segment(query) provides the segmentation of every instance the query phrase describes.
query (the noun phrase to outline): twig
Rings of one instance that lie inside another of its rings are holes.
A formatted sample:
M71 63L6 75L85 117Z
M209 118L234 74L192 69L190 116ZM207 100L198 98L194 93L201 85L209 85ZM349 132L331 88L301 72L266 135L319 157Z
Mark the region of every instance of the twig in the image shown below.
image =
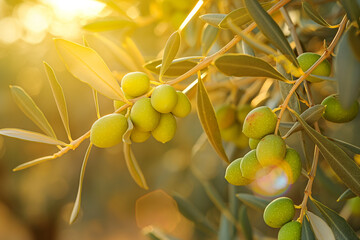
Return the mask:
M290 32L295 44L297 52L299 55L303 53L303 50L298 36L296 32L296 29L285 7L281 7L280 10L287 24L290 31Z

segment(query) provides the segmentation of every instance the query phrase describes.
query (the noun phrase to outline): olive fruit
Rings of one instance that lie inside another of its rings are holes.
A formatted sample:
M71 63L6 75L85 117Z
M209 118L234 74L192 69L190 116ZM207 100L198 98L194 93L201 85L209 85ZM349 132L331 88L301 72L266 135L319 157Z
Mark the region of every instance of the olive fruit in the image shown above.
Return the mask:
M125 102L124 102L120 100L114 100L113 102L114 110L116 110L123 106L124 104L125 106ZM121 112L119 113L125 115L127 111L126 109Z
M280 163L284 158L286 153L286 146L285 142L281 137L277 135L272 134L266 136L260 140L256 149L256 153L258 160L263 167L265 166L276 165Z
M169 113L173 110L176 105L178 100L178 96L175 89L172 86L165 84L156 87L152 93L151 98L151 103L155 110L156 109L158 112L163 113Z
M96 146L102 148L106 148L114 146L122 141L122 137L128 127L127 119L121 114L115 113L107 115L100 118L94 122L91 128L90 133L90 142Z
M288 148L287 147L285 156L284 161L282 161L280 166L281 166L288 178L288 183L293 184L299 177L301 173L302 164L301 161L300 156L297 151L291 148Z
M251 180L243 177L241 171L240 167L242 159L243 158L238 158L231 162L226 169L225 176L225 178L230 184L239 186L244 185L251 183Z
M274 132L276 126L277 118L276 114L268 107L267 106L263 106L254 109L250 111L246 117L244 122L243 125L243 132L247 137L251 138L260 139L264 136L266 135Z
M160 118L160 113L158 112L152 107L151 102L149 98L142 98L137 101L134 104L131 109L130 114L130 118L132 122L137 129L145 132L150 131L151 131L156 128L159 122Z
M170 113L160 114L160 120L158 125L151 133L154 138L158 141L164 143L168 142L169 141L174 137L176 130L177 125L175 117Z
M297 59L301 68L304 72L308 70L321 56L319 54L308 52L298 55ZM320 64L310 73L314 75L325 76L329 76L331 72L331 65L326 59L320 63ZM308 75L307 80L311 82L319 82L319 79L309 76Z
M248 143L248 137L244 134L243 134L241 130L241 126L239 126L239 130L236 135L236 136L233 140L233 142L238 148L243 149L247 147Z
M263 217L266 224L271 227L274 228L279 228L285 224L293 219L295 212L295 210L293 202L290 198L286 197L281 197L274 200L268 204L264 211Z
M257 173L262 167L259 162L256 156L256 150L252 150L246 154L241 162L240 166L241 172L243 177L250 179L255 179Z
M356 197L352 198L347 201L347 205L349 205L351 210L352 214L356 216L360 216L360 197Z
M236 113L234 108L230 105L228 105L226 104L219 107L216 111L216 116L218 124L220 129L225 129L231 126L235 123L235 115Z
M229 127L224 129L220 129L220 133L223 140L229 142L234 141L237 137L240 131L241 131L240 127L241 126L237 124L233 124L233 125Z
M150 84L150 80L148 76L144 73L140 72L131 72L129 73L128 73L122 78L121 83L121 87L123 91L125 94L130 96L131 97L137 97L142 95L149 91Z
M357 115L359 111L359 104L356 100L349 109L344 109L341 104L339 100L338 95L334 94L327 97L323 100L321 104L326 107L323 116L326 120L337 123L343 123L348 122L354 119Z
M301 235L302 227L300 222L296 221L292 221L287 223L281 227L278 233L278 240L301 240Z
M237 108L236 115L237 121L242 124L243 124L246 117L249 112L253 109L250 105L246 104L245 105L241 105Z
M250 149L256 149L257 146L260 141L260 139L249 138L249 145Z
M138 128L133 128L131 133L130 138L132 142L136 142L139 143L144 142L151 136L151 132L146 132L136 129Z
M171 112L174 116L182 118L187 116L191 111L191 104L188 98L185 94L180 91L176 91L177 97L177 103Z

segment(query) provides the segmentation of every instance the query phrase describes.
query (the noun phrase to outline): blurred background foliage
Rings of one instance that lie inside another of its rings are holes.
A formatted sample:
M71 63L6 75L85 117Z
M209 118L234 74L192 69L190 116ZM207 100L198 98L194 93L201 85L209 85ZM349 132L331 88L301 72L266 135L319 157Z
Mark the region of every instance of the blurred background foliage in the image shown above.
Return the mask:
M149 192L139 188L130 177L122 155L122 146L117 146L107 149L92 149L84 181L82 211L77 222L69 227L68 220L76 194L81 162L86 149L86 144L60 158L26 170L14 173L10 170L23 162L54 153L54 149L49 146L0 137L0 239L14 240L129 239L147 239L140 230L151 225L180 239L216 239L216 235L198 228L180 214L170 195L176 193L187 199L203 213L216 227L220 223L220 213L210 200L199 181L190 170L190 164L202 172L203 177L211 182L223 198L228 203L228 185L224 179L225 165L207 143L192 157L192 150L202 131L195 112L188 117L179 121L176 136L172 141L164 145L153 140L134 145L133 149L150 187ZM63 88L68 105L71 131L74 139L87 131L96 119L96 114L91 89L68 73L56 52L52 38L62 38L81 43L84 36L95 50L102 56L109 67L119 78L129 70L121 62L121 58L103 43L104 37L121 47L126 36L130 36L140 50L146 61L159 58L168 38L180 25L198 1L192 0L101 0L97 1L91 0L0 0L0 126L39 131L35 125L23 115L10 96L9 85L19 85L25 89L46 115L60 139L67 139L43 68L43 61L48 62L54 69L58 79ZM345 190L324 161L321 161L313 192L316 198L347 217L356 232L360 229L359 213L353 214L345 202L337 203L332 201ZM209 1L182 32L181 51L177 57L201 55L201 32L205 24L197 16L207 13L227 13L241 6L241 1ZM337 30L319 27L302 13L300 1L293 1L289 7L291 16L298 27L298 33L306 51L320 52L324 50L323 40L331 40ZM359 117L348 124L333 124L322 122L327 136L333 136L351 143L358 143L360 139L358 132L360 121ZM299 205L307 179L302 178L292 186L279 189L271 189L277 180L276 176L270 179L273 183L262 188L256 193L273 199L275 195L287 194ZM81 27L98 19L127 19L136 23L136 27L131 26L109 31L87 31ZM343 13L335 1L313 1L323 4L319 10L330 24L337 24ZM336 84L321 83L313 85L315 102L319 103L324 97L336 91ZM249 209L250 222L269 236L276 236L276 231L265 226L260 213ZM276 85L271 83L261 103L277 106L279 97ZM230 90L225 87L210 90L215 107L224 102ZM231 31L223 31L209 53L216 51L233 37ZM113 111L112 101L100 96L100 112L104 115ZM246 154L246 149L239 150L228 144L226 148L232 159ZM212 81L228 81L229 77L219 74L213 74ZM297 147L296 134L287 141L290 146ZM236 192L250 192L249 188L239 187ZM239 94L245 92L247 86L243 86Z

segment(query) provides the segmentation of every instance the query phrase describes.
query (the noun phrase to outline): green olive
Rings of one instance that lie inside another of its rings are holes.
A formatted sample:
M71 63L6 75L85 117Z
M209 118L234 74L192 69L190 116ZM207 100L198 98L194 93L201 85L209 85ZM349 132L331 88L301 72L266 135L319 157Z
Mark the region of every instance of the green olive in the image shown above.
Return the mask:
M231 126L227 128L223 129L220 130L221 136L224 141L229 142L235 141L241 129L241 127L240 125L235 123Z
M161 114L159 123L157 127L151 132L152 136L158 141L162 143L165 143L171 140L174 136L176 132L176 128L177 126L175 117L170 113L165 113Z
M338 95L334 94L327 97L323 100L321 104L326 107L323 116L326 120L337 123L343 123L348 122L354 119L357 115L359 111L359 104L356 100L349 109L344 109L341 104L339 100Z
M225 129L231 126L235 123L235 116L236 112L234 108L230 105L226 104L219 107L216 111L216 116L218 124L220 129Z
M242 124L243 124L248 113L253 109L250 105L246 104L245 105L241 105L237 108L236 113L236 117L238 122Z
M260 141L260 139L249 138L249 145L250 149L256 149L257 146Z
M256 150L252 150L249 152L244 156L240 166L243 178L244 177L250 179L256 179L257 172L262 168L256 156Z
M293 184L299 177L301 173L302 165L301 161L300 156L296 150L291 148L287 148L286 150L286 154L284 159L285 160L281 162L280 165L286 174L288 178L288 183Z
M240 167L242 159L243 158L238 158L231 162L226 169L225 176L225 178L230 184L238 186L247 185L251 183L252 181L252 180L245 178L242 175Z
M247 137L251 138L260 139L264 136L268 134L270 134L274 132L276 126L277 118L276 114L268 107L267 106L264 106L256 108L249 112L245 119L243 126L243 132Z
M178 96L175 89L172 86L165 84L156 87L152 93L151 98L151 103L154 109L161 113L169 113L174 109L176 105L178 100Z
M279 228L285 224L285 223L290 222L293 218L295 214L295 210L293 201L290 198L286 197L281 197L274 200L268 204L264 211L263 217L266 224L271 227L274 228Z
M308 70L321 56L318 54L310 52L305 52L297 57L297 59L301 68L304 72ZM324 76L329 76L331 72L331 65L326 59L320 63L312 72L311 74L315 75ZM308 76L306 79L311 82L319 82L319 79Z
M130 136L132 142L136 142L139 143L144 142L151 136L151 132L146 132L136 129L138 128L133 128L133 129Z
M302 226L300 222L296 221L291 221L282 226L279 231L278 236L278 240L301 240L301 236Z
M123 106L124 104L125 106L125 102L124 102L120 100L114 100L113 102L114 110L116 110ZM119 113L125 115L127 111L127 109L124 110Z
M188 98L185 94L180 91L176 91L178 98L177 103L171 112L174 116L181 118L183 118L187 116L191 111L191 104Z
M260 163L263 167L273 165L279 165L283 160L285 156L286 152L286 146L285 142L281 137L277 135L272 134L266 136L260 140L256 149L256 154L258 159Z
M146 132L151 131L156 128L159 122L160 118L160 113L158 112L152 107L151 102L149 98L142 98L135 102L135 103L132 107L130 113L130 117L132 122L137 129Z
M239 126L239 129L236 136L233 140L232 142L233 142L238 148L243 149L247 148L248 144L248 138L241 130L241 126Z
M148 92L150 85L150 80L148 76L144 73L140 72L130 72L123 77L121 81L121 87L124 93L132 98L138 97Z

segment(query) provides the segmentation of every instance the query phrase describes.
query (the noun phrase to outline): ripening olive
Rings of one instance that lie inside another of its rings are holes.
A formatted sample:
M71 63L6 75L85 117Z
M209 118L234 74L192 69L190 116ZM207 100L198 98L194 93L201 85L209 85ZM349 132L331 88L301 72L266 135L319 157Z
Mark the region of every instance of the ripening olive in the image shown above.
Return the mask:
M288 223L287 223L281 227L278 233L278 240L299 240L301 239L301 235L302 227L300 222L296 221L292 221Z
M216 110L216 116L218 124L220 129L225 129L231 126L235 123L235 115L236 113L234 108L230 105L226 104L221 106L217 109Z
M297 59L301 68L304 72L308 70L321 56L318 54L310 52L306 52L298 56ZM326 59L320 63L320 64L310 73L314 75L325 76L329 76L331 72L331 65ZM319 79L314 78L310 76L309 75L306 79L311 82L319 82Z
M169 113L173 110L176 105L178 100L178 96L175 89L172 86L165 84L156 87L152 93L151 98L151 103L154 109L161 113Z
M144 73L140 72L132 72L128 73L122 78L121 83L121 87L123 91L125 94L130 96L131 97L138 97L148 92L150 85L150 80L148 76Z
M160 120L158 125L151 133L154 138L158 141L164 143L168 142L169 141L174 137L176 130L177 126L175 117L170 113L164 113L160 115Z
M257 146L260 141L260 139L249 138L249 145L250 149L256 149Z
M274 200L268 204L264 211L263 217L266 224L271 227L274 228L279 228L285 224L293 219L295 212L294 204L292 200L290 198L286 197L281 197Z
M242 161L240 165L241 172L243 177L250 179L256 179L257 172L262 168L256 156L256 150L252 150L249 152L244 156Z
M348 122L354 119L357 115L359 111L359 104L356 100L349 109L344 109L341 104L339 100L338 95L334 94L327 97L323 100L321 104L326 107L323 116L326 120L337 123L343 123Z
M112 114L106 115L102 117L95 121L91 128L90 133L90 139L91 143L98 147L102 148L106 148L114 146L122 141L122 137L128 127L127 119L121 114L114 113Z
M235 141L238 135L241 130L241 126L240 125L235 123L231 126L227 128L223 129L220 130L221 136L223 140L228 142Z
M296 150L291 148L288 148L287 147L285 156L284 161L282 161L280 165L286 174L288 178L288 183L293 184L299 177L301 173L302 165L301 161L300 156Z
M281 137L277 135L272 134L266 136L260 140L256 149L256 153L258 160L263 167L272 165L276 165L280 163L284 158L286 153L286 146L285 142Z
M156 128L159 122L160 118L160 113L158 112L152 107L151 102L149 98L142 98L137 101L134 104L131 109L130 113L130 117L132 122L137 129L146 132L151 131Z
M134 127L131 133L130 138L132 142L136 142L139 143L144 142L151 136L151 132L146 132L139 130L138 129Z
M113 102L114 110L116 110L126 104L124 103L126 102L124 102L120 100L114 100ZM127 109L126 109L121 112L119 113L125 115L127 111Z
M180 91L176 91L178 98L177 103L171 112L174 116L182 118L187 116L191 111L191 104L188 98L185 94Z
M239 186L244 185L251 183L251 180L243 177L241 171L240 166L242 159L243 158L239 158L234 160L227 166L225 174L225 178L230 184Z
M243 132L247 137L251 138L260 139L264 136L266 135L274 132L276 126L277 118L276 114L268 107L267 106L263 106L254 109L249 112L245 119L243 126Z
M242 149L246 148L248 145L248 138L241 130L241 126L239 126L239 131L237 132L237 136L234 138L232 142L239 148Z
M243 124L248 113L253 109L250 105L246 104L245 105L241 105L237 108L236 113L236 117L238 122L242 124Z

